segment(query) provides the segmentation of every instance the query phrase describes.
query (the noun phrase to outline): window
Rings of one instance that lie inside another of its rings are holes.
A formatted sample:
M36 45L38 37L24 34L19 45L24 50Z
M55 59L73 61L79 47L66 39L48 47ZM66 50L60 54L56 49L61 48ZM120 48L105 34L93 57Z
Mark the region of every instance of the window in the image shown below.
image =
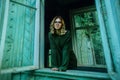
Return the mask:
M1 35L5 35L4 36L1 40L2 45L0 47L1 47L2 57L2 64L0 64L2 69L2 72L15 72L29 70L34 70L39 68L43 68L45 63L44 62L44 0L24 0L20 1L16 0L9 0L7 1L6 2L6 10L7 16L5 13L6 19L6 21L4 20L7 24L6 26L3 26L3 31L5 31L7 32ZM95 7L90 7L88 8L84 8L73 10L71 13L72 18L71 18L73 23L72 24L73 26L71 30L74 30L72 31L73 39L73 46L75 54L77 58L77 66L80 67L80 66L87 67L93 67L106 68L106 66L103 48L101 37L101 33L99 27L98 19L97 18L98 16ZM63 14L64 16L68 18L68 13L70 13L66 10L69 10L74 9L70 7L65 9L66 11L65 15ZM60 12L56 10L56 14L58 12ZM61 6L63 6L62 4L61 2ZM52 11L51 14L53 15ZM62 11L61 14L63 13ZM1 53L0 56L1 58ZM1 63L1 59L0 61Z
M1 0L0 3L0 17L1 15L0 20L0 46L1 44L1 38L2 34L3 24L4 12L5 8L4 10L5 6L2 5L5 5L5 0Z
M67 22L67 26L71 26L68 28L72 27L72 29L70 29L72 33L73 42L73 46L74 52L76 56L77 60L77 69L79 69L80 70L82 66L85 70L92 69L95 70L99 68L99 69L101 68L105 70L105 72L107 71L105 58L104 54L102 38L101 34L100 25L98 20L98 16L94 1L95 0L93 0L89 2L80 1L79 4L77 1L76 4L73 0L74 3L69 3L69 1L64 5L61 4L63 3L58 2L61 6L55 6L58 7L54 9L53 7L56 7L53 5L52 5L51 1L49 2L45 1L47 2L47 6L46 4L48 10L46 12L46 20L48 21L45 21L47 26L45 27L49 27L48 22L50 22L51 16L53 17L55 14L55 12L63 16L66 21L64 22ZM48 63L47 60L46 62L49 67L50 56L48 53L49 59ZM47 33L49 31L45 29ZM61 11L64 10L64 13ZM47 49L45 48L46 50L44 51L47 51ZM71 22L68 21L71 20ZM51 12L53 11L54 13ZM70 16L68 15L71 14ZM57 4L57 2L55 3ZM69 12L70 10L70 14ZM93 5L95 6L92 6ZM70 7L67 7L68 6ZM60 11L57 11L58 10ZM48 57L47 58L48 60ZM87 69L86 68L87 66Z
M106 68L106 66L104 54L103 47L102 43L101 34L99 27L97 12L94 6L89 6L91 7L84 8L73 10L71 12L72 19L72 23L73 27L72 26L73 42L73 46L74 50L77 60L77 65L78 67L82 66L87 67L93 67Z

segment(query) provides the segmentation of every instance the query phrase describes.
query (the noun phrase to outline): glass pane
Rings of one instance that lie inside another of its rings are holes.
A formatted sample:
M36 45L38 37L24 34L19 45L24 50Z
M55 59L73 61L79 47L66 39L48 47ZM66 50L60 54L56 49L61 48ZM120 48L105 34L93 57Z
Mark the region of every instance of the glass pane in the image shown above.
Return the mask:
M92 47L91 43L92 45L90 37L87 32L87 30L77 30L76 33L77 49L77 52L79 53L76 54L77 58L78 66L83 65L94 65L95 61L94 58L95 60L94 55L92 51L93 47L93 45Z
M90 66L105 65L104 53L103 52L102 42L101 40L99 28L96 28L92 29L86 29L76 30L76 35L77 47L77 51L78 53L76 54L78 63L78 66L85 65Z
M74 15L75 25L75 27L80 27L93 26L98 24L97 18L96 15L97 17L97 12L95 11L90 11L92 12L88 12L77 14Z
M91 31L91 36L93 44L94 52L95 52L96 64L101 64L105 65L104 53L103 52L103 47L101 43L102 43L100 35L100 32L98 28L96 28Z

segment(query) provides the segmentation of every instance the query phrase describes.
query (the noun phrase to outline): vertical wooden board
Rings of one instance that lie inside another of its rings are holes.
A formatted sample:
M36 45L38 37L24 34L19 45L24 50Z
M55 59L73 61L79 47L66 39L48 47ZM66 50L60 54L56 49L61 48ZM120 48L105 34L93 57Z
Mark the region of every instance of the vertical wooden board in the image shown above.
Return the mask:
M8 20L7 32L6 37L4 52L4 54L3 58L4 56L3 61L3 65L6 66L3 68L8 68L8 66L11 67L17 66L16 67L20 66L19 61L20 63L21 59L20 55L22 55L21 52L22 54L21 50L22 52L21 48L21 44L22 46L21 40L22 38L20 37L22 33L23 34L22 30L23 31L22 29L23 25L21 27L20 22L21 24L19 17L20 17L22 16L18 13L20 12L19 7L17 4L11 2L10 4L9 13L10 14ZM11 13L11 9L12 11L14 13ZM6 62L6 65L4 65L5 64ZM16 60L17 59L19 60Z
M1 38L3 26L3 23L4 19L3 21L4 17L5 12L4 14L5 8L5 0L0 0L0 46L1 44Z
M111 57L111 53L110 46L109 42L108 42L110 37L108 31L107 32L108 28L107 30L108 23L107 19L108 17L106 13L105 2L105 0L95 0L96 4L97 11L98 13L98 17L100 26L100 30L102 38L102 43L104 51L105 58L106 62L106 66L107 66L108 73L111 72L109 73L113 72L114 68L113 70L113 63Z
M35 34L35 21L36 9L34 8L30 8L32 7L24 5L14 2L10 2L9 9L9 13L8 20L6 37L4 51L2 63L2 69L10 69L15 67L19 67L24 66L22 67L30 66L34 66L34 46L35 48L34 44L35 40L34 42ZM35 1L36 3L36 0ZM29 1L28 2L29 4Z
M13 31L13 27L10 27L13 25L9 24L10 26L6 28L10 30L7 30L8 35L6 35L7 40L6 38L5 42L8 44L5 44L4 55L3 55L2 68L5 68L10 65L9 63L10 59L9 59L12 52L13 44L10 43L13 43L13 37L12 33ZM13 20L14 19L9 17L8 20L12 22Z
M113 61L114 67L115 68L114 71L117 72L119 73L117 74L116 72L117 76L119 74L120 76L120 50L119 52L120 48L120 37L118 36L120 36L118 32L120 30L120 26L118 25L120 22L118 22L118 16L116 16L117 14L114 4L112 3L115 3L111 0L112 1L104 1L105 3L105 7L107 14L106 13L107 17L107 24L106 28L108 32L109 38L108 36L109 46L111 50L111 56Z
M11 0L22 4L25 4L29 6L35 7L36 5L36 0Z
M24 17L22 16L24 9L24 7L20 5L14 4L16 5L15 10L15 14L16 16L15 17L16 23L14 23L15 25L15 35L14 40L15 38L14 43L14 47L13 54L16 58L13 57L12 60L12 62L15 64L13 65L18 67L21 66L22 60L22 56L21 58L22 52L22 47L23 43L22 39L23 41L22 36L24 33L23 31L24 27ZM17 60L17 64L16 62Z
M35 76L35 80L68 80L68 79L64 79L56 78L45 76ZM69 79L69 80L70 80L71 79Z
M16 64L18 68L18 66L20 65L18 65L20 60L16 60L17 59L21 59L17 57L18 53L19 54L18 50L19 52L19 46L18 48L19 44L19 40L16 40L19 38L17 24L19 24L19 22L17 18L15 17L18 16L18 11L19 13L18 9L18 5L17 5L14 3L10 3L9 16L8 24L7 28L7 32L9 32L10 29L8 28L11 28L10 35L11 33L11 36L8 34L5 36L9 36L12 37L12 43L11 41L12 47L10 55L13 55L8 57L10 58L9 62L9 67L14 67ZM16 57L16 59L14 58ZM6 39L7 41L7 38Z
M15 73L13 74L12 75L12 80L21 80L21 73Z
M23 52L23 57L24 63L23 61L22 65L28 65L33 64L32 60L33 62L33 58L34 54L33 56L34 50L34 36L35 28L34 30L35 22L35 10L30 9L26 9L25 14L25 18L26 16L25 21L24 31L24 35L23 38L24 36L23 41L24 42L23 46L24 44L23 49L24 49Z
M37 76L35 76L35 80L42 80L41 77Z
M0 80L12 80L11 74L0 74Z
M34 75L30 73L31 74L27 73L21 73L21 79L19 80L35 80Z

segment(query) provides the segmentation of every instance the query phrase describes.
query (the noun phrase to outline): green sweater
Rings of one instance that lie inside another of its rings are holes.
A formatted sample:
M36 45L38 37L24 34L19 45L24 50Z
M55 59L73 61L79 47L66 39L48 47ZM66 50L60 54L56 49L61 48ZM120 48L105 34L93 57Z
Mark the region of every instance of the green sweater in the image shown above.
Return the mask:
M72 49L72 44L70 31L67 31L65 35L58 35L49 33L49 38L51 53L51 63L52 67L56 67L60 69L61 70L66 70L68 68L69 62L69 53Z

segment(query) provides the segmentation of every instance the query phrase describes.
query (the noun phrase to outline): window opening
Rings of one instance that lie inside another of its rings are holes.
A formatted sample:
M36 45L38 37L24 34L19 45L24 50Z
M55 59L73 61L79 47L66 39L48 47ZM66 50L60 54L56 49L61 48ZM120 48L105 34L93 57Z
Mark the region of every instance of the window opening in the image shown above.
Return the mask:
M77 9L84 7L94 5L94 0L90 1L87 2L87 0L83 1L84 0L78 1L80 0L73 1L75 0L68 1L68 0L64 2L65 1L53 0L51 1L46 1L45 4L46 5L45 8L45 67L50 67L51 63L50 62L51 58L49 52L50 54L49 45L48 39L49 25L53 17L57 15L61 15L65 20L68 26L72 27L72 29L70 28L71 32L72 30L73 41L72 39L73 43L74 52L77 58L77 66L78 71L80 69L87 70L92 68L94 71L97 68L106 68L106 64L104 59L104 55L102 45L100 32L97 17L97 13L95 7L90 9L90 7L87 8L89 9ZM72 14L71 16L70 14L70 10ZM73 26L71 26L71 23L73 23ZM58 5L53 5L53 4L57 4ZM63 12L64 9L64 14ZM52 3L53 2L55 3ZM84 11L81 11L82 10Z
M87 67L102 68L106 68L106 65L104 55L102 43L101 39L101 35L99 27L97 15L97 11L96 11L95 7L89 7L85 8L82 8L77 10L73 10L72 16L73 26L73 43L75 54L77 58L77 66L79 67L83 66L81 67Z

